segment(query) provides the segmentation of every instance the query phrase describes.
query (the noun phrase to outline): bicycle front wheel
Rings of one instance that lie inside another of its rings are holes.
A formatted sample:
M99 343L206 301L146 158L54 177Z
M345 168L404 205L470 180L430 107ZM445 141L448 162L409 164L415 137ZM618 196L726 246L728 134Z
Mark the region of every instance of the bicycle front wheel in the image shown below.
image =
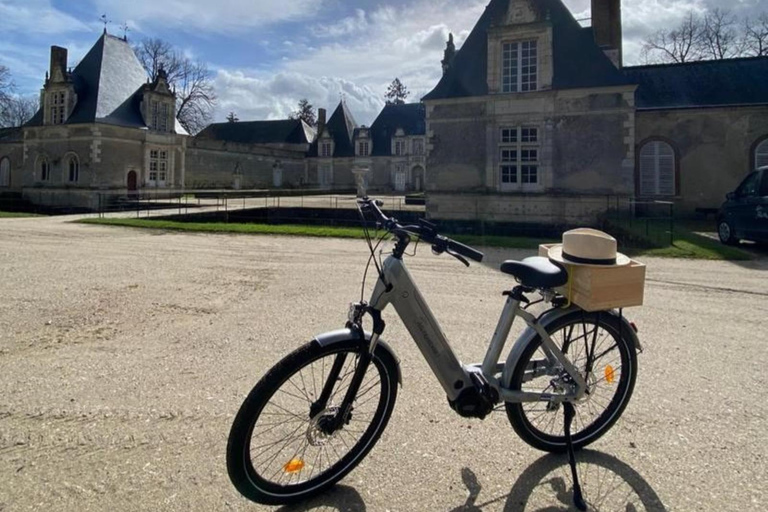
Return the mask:
M361 350L368 350L355 339L324 347L316 342L311 342L289 355L268 372L252 390L238 412L230 433L227 451L227 467L231 481L243 496L258 503L276 505L298 502L320 493L333 485L353 469L373 447L387 424L395 403L399 371L396 360L389 349L381 344L377 347L349 414L338 429L329 427L338 412L359 362ZM320 400L324 389L329 393L326 401Z
M576 413L571 429L574 448L579 449L593 442L606 433L622 414L632 395L637 373L637 359L634 343L620 319L612 313L575 311L558 319L546 327L547 333L581 374L587 383L587 391L583 398L573 403ZM506 403L508 419L518 435L532 447L549 452L566 452L563 408L561 404L541 401L525 403ZM565 393L570 386L570 378L562 368L550 364L542 347L542 339L536 335L522 354L507 384L511 390L552 394Z

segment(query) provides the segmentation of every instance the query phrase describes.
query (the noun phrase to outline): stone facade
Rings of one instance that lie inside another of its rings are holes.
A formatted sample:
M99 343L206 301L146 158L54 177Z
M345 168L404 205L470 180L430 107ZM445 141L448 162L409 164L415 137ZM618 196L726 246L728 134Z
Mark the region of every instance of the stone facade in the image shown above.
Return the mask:
M761 106L702 109L685 109L642 111L637 114L636 133L639 149L658 140L670 145L674 153L675 201L679 210L684 213L694 212L696 208L716 207L724 201L726 193L734 190L750 170L760 165L768 165L768 108ZM638 195L642 197L642 186L638 172L636 184ZM641 167L640 152L638 148L637 169Z
M428 214L434 218L469 219L515 222L583 223L606 209L606 198L675 202L677 214L692 215L696 210L717 208L724 198L755 165L768 165L768 58L736 59L714 62L624 68L622 63L620 0L592 0L592 27L582 28L560 0L492 0L458 53L450 39L442 62L444 77L423 100L427 107L428 167Z
M591 52L582 57L587 66L599 71L591 82L568 81L565 66L573 49L554 44L575 34L578 43L581 29L560 4L560 11L553 10L555 2L545 10L540 3L521 1L492 2L434 90L426 96L429 149L428 214L434 218L563 223L566 219L583 220L606 206L605 195L631 196L634 192L635 122L634 93L636 86L627 83L605 53L592 42ZM477 56L485 57L483 67L476 64Z

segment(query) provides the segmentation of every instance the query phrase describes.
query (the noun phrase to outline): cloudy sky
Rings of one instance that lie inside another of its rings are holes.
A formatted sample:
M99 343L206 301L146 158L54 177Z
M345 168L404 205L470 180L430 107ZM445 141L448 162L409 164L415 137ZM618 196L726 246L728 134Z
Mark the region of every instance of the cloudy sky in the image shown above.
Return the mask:
M222 120L232 110L243 120L284 118L292 111L300 98L307 97L314 106L333 109L343 94L360 124L370 124L383 105L383 94L393 78L398 77L411 89L411 100L416 100L431 90L441 75L440 62L449 31L454 33L459 47L489 0L34 0L0 0L0 63L10 68L19 93L35 93L40 89L49 60L50 45L67 46L72 65L82 58L104 29L98 18L104 12L112 22L108 27L111 34L123 36L120 26L127 22L129 41L151 36L165 39L192 57L204 60L214 72L219 100L215 119ZM701 13L712 7L730 7L739 17L768 9L768 0L645 0L622 0L626 62L639 64L640 42L648 34L661 27L675 25L690 10ZM590 0L564 0L577 18L589 18Z

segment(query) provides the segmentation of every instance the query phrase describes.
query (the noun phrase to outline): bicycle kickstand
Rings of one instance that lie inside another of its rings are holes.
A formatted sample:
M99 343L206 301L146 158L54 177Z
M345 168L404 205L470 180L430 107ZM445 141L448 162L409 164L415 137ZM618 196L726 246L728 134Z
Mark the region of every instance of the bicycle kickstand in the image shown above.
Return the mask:
M578 477L571 433L571 427L572 421L575 416L575 410L572 403L567 401L563 403L564 409L564 429L570 466L573 480L573 498L574 506L580 511L586 511L587 507L583 497L582 491Z

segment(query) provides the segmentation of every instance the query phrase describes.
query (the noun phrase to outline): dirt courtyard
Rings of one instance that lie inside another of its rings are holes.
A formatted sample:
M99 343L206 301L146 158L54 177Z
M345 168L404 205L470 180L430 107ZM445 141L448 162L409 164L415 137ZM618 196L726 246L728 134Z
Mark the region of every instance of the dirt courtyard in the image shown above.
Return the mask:
M228 480L224 454L231 422L245 395L269 367L315 334L342 327L349 302L358 300L367 249L362 241L278 237L180 234L72 224L61 218L0 219L0 511L170 511L271 510L241 499ZM587 500L597 510L758 510L768 502L768 403L760 394L768 385L768 261L710 262L649 259L645 306L624 311L638 325L645 352L639 355L639 374L634 396L618 425L580 458ZM570 482L562 459L532 450L515 436L503 412L482 421L459 418L449 408L440 387L394 312L389 310L385 337L401 359L403 383L391 422L375 449L334 491L294 510L351 511L568 510ZM496 269L502 260L532 255L524 251L486 250L487 262L467 269L451 258L434 256L422 246L416 257L406 261L462 361L480 361L504 303L500 293L514 283Z

